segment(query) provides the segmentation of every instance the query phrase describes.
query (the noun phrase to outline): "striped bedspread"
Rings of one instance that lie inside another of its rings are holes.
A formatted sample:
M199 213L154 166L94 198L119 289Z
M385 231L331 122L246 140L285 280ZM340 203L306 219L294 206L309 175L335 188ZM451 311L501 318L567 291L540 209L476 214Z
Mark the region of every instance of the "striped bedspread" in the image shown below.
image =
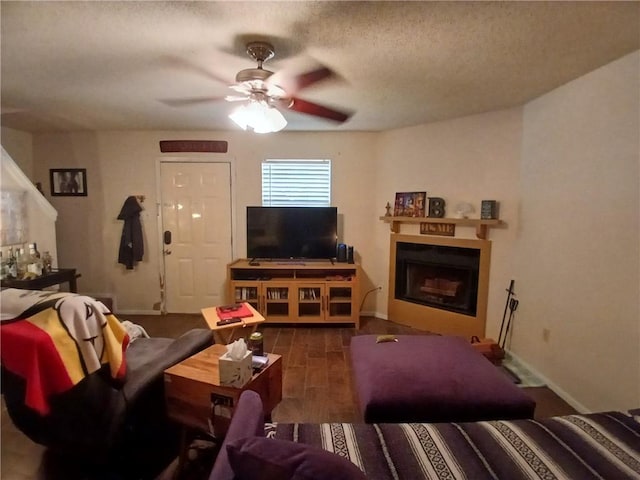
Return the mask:
M492 479L508 480L527 479L569 479L573 480L594 479L614 480L623 479L640 479L640 423L632 417L621 412L604 412L594 414L566 416L537 420L490 421L469 423L411 424L276 424L274 437L318 446L347 458L360 467L370 480L403 479L467 479L471 480Z

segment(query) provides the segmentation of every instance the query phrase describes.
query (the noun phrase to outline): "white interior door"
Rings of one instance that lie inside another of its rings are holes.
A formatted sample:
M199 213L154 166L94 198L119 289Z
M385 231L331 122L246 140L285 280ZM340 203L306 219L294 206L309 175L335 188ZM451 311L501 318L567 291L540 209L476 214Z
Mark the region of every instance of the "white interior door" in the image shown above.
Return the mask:
M201 308L224 304L225 296L226 266L232 259L232 236L230 170L230 163L192 163L162 162L160 167L162 191L162 218L163 240L166 232L170 232L171 244L163 244L165 276L165 310L169 313L200 313Z

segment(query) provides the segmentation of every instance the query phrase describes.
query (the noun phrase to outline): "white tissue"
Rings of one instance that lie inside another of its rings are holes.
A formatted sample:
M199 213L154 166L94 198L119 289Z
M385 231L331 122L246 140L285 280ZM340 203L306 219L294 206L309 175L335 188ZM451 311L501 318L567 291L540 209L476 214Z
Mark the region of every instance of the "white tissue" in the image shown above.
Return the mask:
M239 339L234 342L226 346L227 350L219 359L219 366L218 370L219 374L220 385L241 388L251 380L252 374L252 352L248 349L244 339Z
M226 356L233 361L238 361L242 360L246 357L248 349L245 340L241 338L237 340L226 346L227 350Z

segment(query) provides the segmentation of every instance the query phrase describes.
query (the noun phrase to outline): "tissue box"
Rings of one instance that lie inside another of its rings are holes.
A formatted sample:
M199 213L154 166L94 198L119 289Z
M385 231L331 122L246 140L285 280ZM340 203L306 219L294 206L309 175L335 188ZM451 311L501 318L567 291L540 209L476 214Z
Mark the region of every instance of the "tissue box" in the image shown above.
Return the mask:
M249 349L241 360L233 360L226 353L219 357L219 368L220 384L223 386L227 386L240 388L250 381L252 374L252 353Z

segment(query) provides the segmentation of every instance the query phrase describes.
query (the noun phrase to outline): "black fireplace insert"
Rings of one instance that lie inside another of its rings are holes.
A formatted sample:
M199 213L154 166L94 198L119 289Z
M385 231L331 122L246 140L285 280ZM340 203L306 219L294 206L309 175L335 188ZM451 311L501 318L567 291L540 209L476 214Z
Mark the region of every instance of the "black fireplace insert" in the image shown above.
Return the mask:
M398 242L396 246L396 267L395 298L410 302L472 316L476 316L480 258L480 249L414 243Z

